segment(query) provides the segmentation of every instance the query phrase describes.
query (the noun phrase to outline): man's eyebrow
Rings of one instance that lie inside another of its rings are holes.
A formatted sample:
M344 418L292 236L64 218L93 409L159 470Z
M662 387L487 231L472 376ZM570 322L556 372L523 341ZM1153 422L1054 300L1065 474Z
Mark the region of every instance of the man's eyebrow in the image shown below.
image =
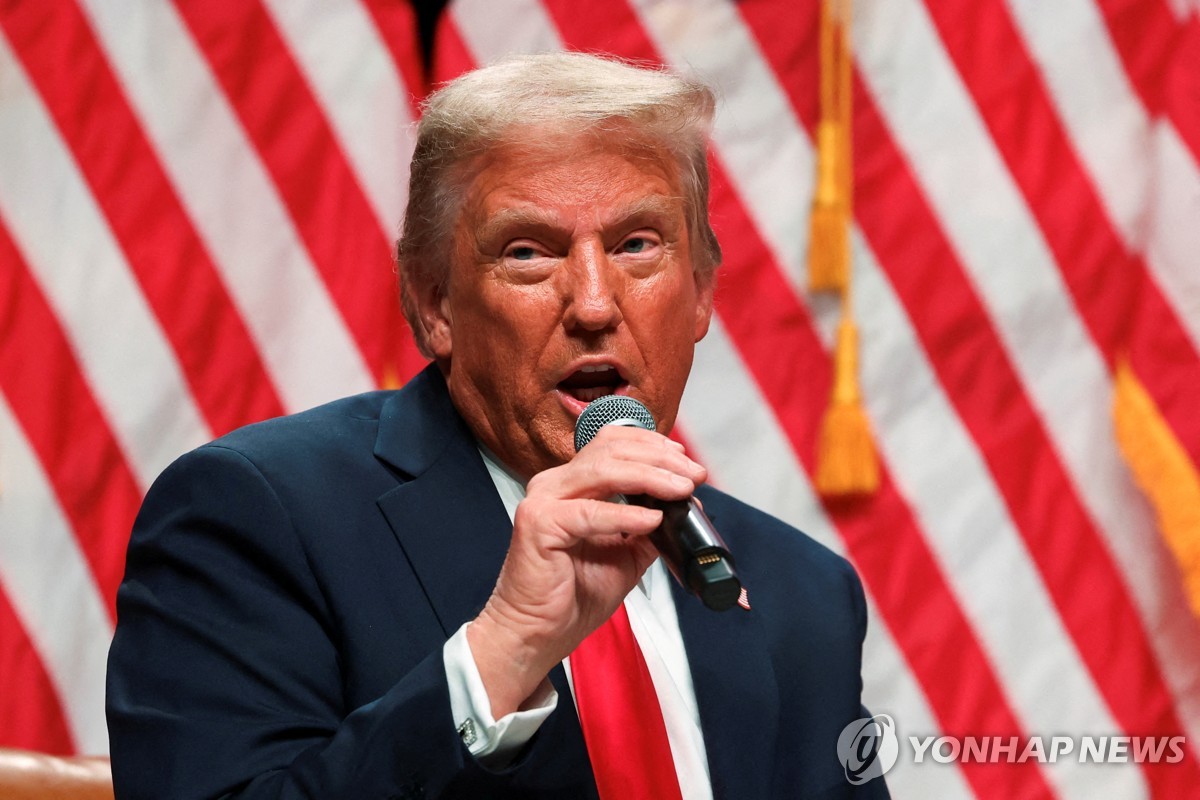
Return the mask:
M552 229L557 227L555 216L537 207L512 207L499 210L487 218L476 230L476 238L480 241L488 241L512 228L529 228Z
M671 217L682 210L683 198L678 196L654 194L645 196L623 208L614 216L613 221L618 222L649 217Z
M535 206L501 208L485 220L476 230L476 238L480 241L488 241L513 228L530 228L546 230L556 230L560 225L556 215ZM606 225L616 225L627 221L644 219L652 217L672 217L682 209L683 198L679 196L654 194L642 197L608 215L602 223Z

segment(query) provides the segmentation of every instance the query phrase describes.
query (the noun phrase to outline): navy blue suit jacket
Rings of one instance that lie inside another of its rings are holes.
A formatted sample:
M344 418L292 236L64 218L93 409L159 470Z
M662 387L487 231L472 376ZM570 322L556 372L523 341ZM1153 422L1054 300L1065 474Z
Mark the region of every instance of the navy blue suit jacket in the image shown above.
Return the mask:
M445 640L484 606L505 555L512 527L468 428L453 408L441 376L431 367L400 391L369 393L236 431L179 459L153 484L133 531L109 664L107 709L117 798L595 798L590 762L560 666L550 676L561 694L557 708L509 768L494 773L477 764L460 741L451 715L441 649ZM860 654L866 619L863 591L850 565L794 529L715 490L704 488L701 500L735 554L754 610L714 613L675 587L678 617L695 685L714 789L717 800L848 796L851 792L834 749L839 731L860 714ZM886 793L879 779L864 789Z

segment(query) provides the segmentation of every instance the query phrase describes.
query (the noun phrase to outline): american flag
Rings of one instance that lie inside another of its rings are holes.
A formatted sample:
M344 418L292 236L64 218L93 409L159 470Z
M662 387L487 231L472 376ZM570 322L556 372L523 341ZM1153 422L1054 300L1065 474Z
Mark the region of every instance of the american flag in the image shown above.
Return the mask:
M416 7L390 0L0 0L0 744L60 752L106 752L102 683L129 527L147 485L175 456L238 425L406 379L421 366L399 314L389 253L403 208L413 123L427 87L509 52L572 49L605 52L697 72L722 96L713 142L713 219L725 252L713 328L699 348L678 431L722 488L795 524L856 563L871 603L863 699L906 735L1187 736L1178 764L972 763L899 762L887 778L896 797L1200 797L1200 625L1188 602L1187 575L1200 573L1199 471L1200 467L1200 6L1187 0L858 0L853 9L854 301L860 333L861 388L882 470L879 491L849 501L822 499L813 489L817 432L829 397L836 302L806 291L805 266L818 108L818 0L466 0ZM1135 421L1175 449L1174 471L1138 484L1113 432L1116 377L1124 364L1145 405Z

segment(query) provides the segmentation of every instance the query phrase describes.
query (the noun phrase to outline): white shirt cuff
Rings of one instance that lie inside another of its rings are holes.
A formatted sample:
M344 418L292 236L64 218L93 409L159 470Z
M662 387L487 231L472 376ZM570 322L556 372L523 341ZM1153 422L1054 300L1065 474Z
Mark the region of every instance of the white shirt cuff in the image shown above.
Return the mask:
M532 707L511 713L498 720L493 718L489 700L467 640L465 622L443 646L443 657L449 689L452 717L469 752L487 767L493 769L503 768L533 736L557 705L558 694L547 679L531 699Z

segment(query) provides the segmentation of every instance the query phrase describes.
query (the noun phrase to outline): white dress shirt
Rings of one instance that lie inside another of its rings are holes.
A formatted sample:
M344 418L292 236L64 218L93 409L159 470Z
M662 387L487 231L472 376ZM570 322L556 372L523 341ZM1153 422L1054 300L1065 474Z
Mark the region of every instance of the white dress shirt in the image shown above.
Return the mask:
M624 601L634 636L642 651L659 701L683 800L712 800L712 792L696 697L669 583L671 579L661 560L656 560ZM547 680L544 697L534 698L530 708L494 720L486 692L467 643L465 623L444 645L443 656L450 689L451 711L464 741L473 755L492 766L505 764L528 741L557 705L558 695ZM486 466L511 520L526 491L523 483L481 447ZM569 684L572 680L569 658L563 661Z

